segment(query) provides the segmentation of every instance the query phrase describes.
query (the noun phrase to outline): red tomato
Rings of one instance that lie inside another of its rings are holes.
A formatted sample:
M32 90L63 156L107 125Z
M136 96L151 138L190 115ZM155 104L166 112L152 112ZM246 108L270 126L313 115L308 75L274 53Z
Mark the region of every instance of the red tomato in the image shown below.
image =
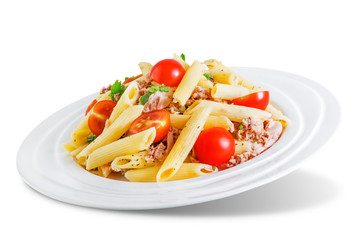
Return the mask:
M127 78L123 83L123 85L124 85L133 81L142 76L144 75L141 74L139 75L138 75L134 77Z
M97 102L93 108L93 110L88 119L88 124L89 128L94 135L98 136L102 133L105 126L106 121L110 116L112 112L114 107L116 106L116 102L115 102L111 100L103 100L98 102Z
M183 66L177 61L173 59L164 59L155 64L152 68L150 74L150 78L154 81L160 84L163 84L167 86L174 87L178 86L183 77L185 73L185 70Z
M201 132L194 146L195 156L196 154L197 159L203 163L212 165L217 166L227 162L235 153L235 141L232 135L228 131L223 128L219 127L215 127L207 129Z
M85 117L88 113L93 107L97 102L97 101L95 98L90 104L86 110Z
M155 127L156 131L156 136L153 142L157 142L163 139L167 134L170 128L170 115L168 111L161 109L163 110L156 110L149 112L143 114L133 121L133 122L130 126L129 131L132 135L133 134L143 131L152 127Z
M236 105L244 106L249 107L265 110L269 103L270 96L268 91L260 91L258 92L253 93L237 98L232 100L232 104L233 103Z

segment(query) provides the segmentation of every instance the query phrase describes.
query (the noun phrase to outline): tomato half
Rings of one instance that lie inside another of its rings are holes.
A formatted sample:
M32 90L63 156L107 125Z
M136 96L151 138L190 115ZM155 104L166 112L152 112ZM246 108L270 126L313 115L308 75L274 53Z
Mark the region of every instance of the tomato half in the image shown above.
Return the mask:
M182 79L185 73L185 70L182 64L177 61L173 59L164 59L155 64L152 68L150 74L150 78L154 81L160 84L163 84L167 86L174 87L178 86Z
M138 75L134 77L130 77L126 79L123 83L123 85L124 85L133 81L142 76L144 75L141 74L139 75Z
M253 93L237 98L232 100L232 104L233 103L236 105L244 106L249 107L265 110L269 103L270 98L269 93L268 91L261 91Z
M116 102L115 102L111 100L103 100L98 102L97 102L93 108L93 110L89 116L88 121L88 125L90 130L94 135L98 136L102 133L105 126L105 124L107 120L110 116L112 112L114 107L116 106Z
M168 111L161 109L163 110L156 110L149 112L143 114L133 121L133 122L130 126L129 131L132 135L133 134L143 131L152 127L155 127L156 131L156 136L153 142L157 142L161 140L168 134L170 127L170 114Z
M89 111L90 111L97 102L97 101L98 100L94 99L87 108L86 110L85 117L87 115Z
M215 127L207 129L201 132L194 146L195 156L196 154L197 159L203 163L215 166L217 166L227 162L235 153L235 141L232 135L228 131L223 128L219 127Z

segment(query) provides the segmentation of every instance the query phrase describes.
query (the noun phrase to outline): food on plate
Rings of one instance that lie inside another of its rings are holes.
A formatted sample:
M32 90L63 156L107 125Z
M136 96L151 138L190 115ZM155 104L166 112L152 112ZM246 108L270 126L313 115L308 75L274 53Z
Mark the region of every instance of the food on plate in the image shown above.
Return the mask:
M124 82L117 80L107 87L102 88L98 96L85 107L85 117L74 129L68 142L64 143L64 147L80 166L93 173L103 177L123 179L134 182L159 182L180 180L208 175L249 161L269 148L278 140L289 123L289 119L278 109L270 103L271 92L261 89L232 71L217 60L211 59L202 62L195 60L190 66L185 60L185 54L178 55L174 54L173 59L164 59L153 65L146 62L139 63L141 73L125 78Z

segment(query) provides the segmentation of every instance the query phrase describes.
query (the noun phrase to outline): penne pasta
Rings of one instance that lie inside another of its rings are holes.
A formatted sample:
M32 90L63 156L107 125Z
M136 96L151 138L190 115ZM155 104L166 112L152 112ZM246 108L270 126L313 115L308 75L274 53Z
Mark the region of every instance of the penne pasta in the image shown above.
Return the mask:
M244 87L237 85L231 85L223 84L217 83L219 84L215 84L211 91L211 96L216 99L221 99L230 100L249 94L251 91L248 89Z
M251 150L252 146L251 142L245 141L240 141L236 140L235 143L235 154L240 154Z
M192 114L197 111L200 107L201 108L205 106L212 106L212 110L211 115L220 116L224 115L224 116L228 117L231 121L240 122L245 118L252 117L263 120L263 119L267 119L271 117L271 114L268 112L254 108L245 107L243 106L233 105L205 100L198 100L193 103L184 113L185 114Z
M280 121L283 127L287 127L290 123L290 122L289 118L284 115L281 111L276 108L271 104L269 104L265 110L266 111L272 114L272 118L277 121Z
M200 79L198 83L198 86L200 86L204 88L211 89L212 89L214 85L212 81L204 77L200 78Z
M147 62L141 62L138 64L143 75L142 78L145 78L150 72L153 66L151 66L153 65Z
M135 105L137 106L132 106L126 109L115 121L110 127L104 129L104 131L92 142L85 148L76 156L79 161L84 161L89 154L95 150L120 138L127 131L131 124L136 118L140 116L144 108L144 107L140 105Z
M145 158L149 155L147 151L143 151L138 153L137 153L118 157L113 160L111 164L111 168L115 171L118 172L123 169L132 169L148 167L156 165L155 164L155 162L148 162Z
M187 100L190 98L191 94L197 85L203 74L202 66L201 65L199 61L194 61L193 63L186 72L184 76L174 93L174 101L178 102L179 104L183 106L185 105Z
M169 181L173 181L187 179L206 175L217 172L218 170L217 168L210 165L198 163L183 163L175 175L170 178ZM125 177L132 182L156 182L156 176L161 166L153 166L155 167L150 167L133 170L130 170L125 173Z
M86 169L90 170L108 163L112 161L119 156L137 153L141 151L146 150L153 142L155 138L156 134L155 128L153 127L151 128L136 134L123 138L97 149L89 155L86 161Z
M156 178L158 182L166 181L172 177L179 169L181 165L187 157L193 146L198 136L202 130L204 125L212 110L212 106L208 105L197 109L196 113L195 111L186 124L185 128L181 132L177 140L172 148L170 152L164 161L158 173Z
M139 95L138 90L138 85L136 81L134 81L130 83L129 84L117 103L112 112L109 119L108 120L107 126L111 126L111 125L119 116L126 109L130 106L131 106L135 104L137 100Z
M212 127L221 127L232 132L234 129L233 123L230 120L230 119L224 116L209 116L209 117L206 121L204 126L204 130L205 130ZM183 115L171 114L170 117L171 126L178 129L183 129L185 126L188 120L190 119L191 115Z
M173 57L173 59L176 60L183 65L184 69L187 71L189 67L189 65L180 57L176 54L174 52Z

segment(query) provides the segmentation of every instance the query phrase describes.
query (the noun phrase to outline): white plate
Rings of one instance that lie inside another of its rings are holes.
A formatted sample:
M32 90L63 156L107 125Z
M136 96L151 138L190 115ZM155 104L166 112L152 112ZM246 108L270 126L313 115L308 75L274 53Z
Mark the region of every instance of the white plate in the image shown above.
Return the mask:
M269 150L249 161L227 170L202 177L178 181L161 183L133 183L103 178L92 174L84 170L73 161L61 147L62 143L68 140L73 128L81 119L87 105L94 98L95 94L86 97L68 106L57 112L44 121L29 134L20 147L17 158L18 171L28 185L43 194L55 199L72 204L90 207L109 209L148 209L165 208L188 205L218 199L237 194L272 181L281 177L294 170L302 161L325 143L333 133L339 121L340 113L340 107L332 94L320 85L303 77L279 71L253 68L232 68L239 74L262 88L270 91L272 102L280 107L293 122L285 131L282 136Z

